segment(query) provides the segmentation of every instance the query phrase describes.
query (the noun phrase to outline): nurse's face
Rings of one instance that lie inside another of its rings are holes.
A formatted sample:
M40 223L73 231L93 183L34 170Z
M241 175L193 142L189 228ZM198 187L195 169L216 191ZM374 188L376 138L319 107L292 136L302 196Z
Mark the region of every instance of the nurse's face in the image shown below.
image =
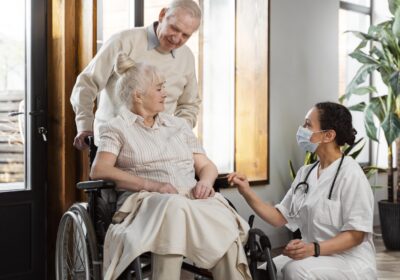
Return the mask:
M322 131L320 126L319 117L319 113L317 109L318 108L313 107L313 108L309 110L305 118L305 123L304 121L303 127L313 132L312 137L311 135L310 141L313 143L322 143L324 139L324 135L325 131Z

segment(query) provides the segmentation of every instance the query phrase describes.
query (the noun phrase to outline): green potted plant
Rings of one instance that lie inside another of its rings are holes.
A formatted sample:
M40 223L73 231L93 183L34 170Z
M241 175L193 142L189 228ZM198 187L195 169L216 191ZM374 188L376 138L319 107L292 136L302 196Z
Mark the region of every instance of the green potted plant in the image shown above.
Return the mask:
M346 93L341 98L341 100L347 99L352 95L363 95L368 94L372 95L368 104L362 102L348 108L352 110L364 112L364 120L367 136L374 141L378 141L377 131L380 126L384 134L388 148L388 171L387 169L388 200L383 200L378 202L382 234L383 240L386 248L392 250L400 250L400 175L398 171L396 198L394 196L393 156L392 145L400 136L400 0L388 0L389 4L389 8L393 16L390 20L375 25L371 25L367 33L349 31L362 40L350 55L350 56L362 64L352 80L346 88ZM377 92L375 87L362 85L371 73L379 73L386 87L386 92ZM400 157L400 147L397 145L397 156ZM400 170L399 164L396 170Z

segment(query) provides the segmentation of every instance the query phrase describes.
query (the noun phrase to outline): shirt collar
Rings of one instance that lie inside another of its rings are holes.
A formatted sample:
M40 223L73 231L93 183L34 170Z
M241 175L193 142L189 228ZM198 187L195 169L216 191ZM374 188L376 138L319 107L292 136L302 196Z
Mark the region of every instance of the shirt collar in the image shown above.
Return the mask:
M148 44L147 50L152 50L157 48L160 44L160 43L155 31L157 27L158 23L158 21L155 21L154 23L146 27L147 34ZM171 54L174 59L175 57L175 50L171 50Z
M144 118L141 116L134 113L124 106L122 106L120 110L120 116L130 125L134 125L132 124L138 123L144 126ZM159 126L164 126L168 127L173 126L175 125L167 118L165 114L161 113L158 113L155 118L155 122L152 128L155 129L161 127Z

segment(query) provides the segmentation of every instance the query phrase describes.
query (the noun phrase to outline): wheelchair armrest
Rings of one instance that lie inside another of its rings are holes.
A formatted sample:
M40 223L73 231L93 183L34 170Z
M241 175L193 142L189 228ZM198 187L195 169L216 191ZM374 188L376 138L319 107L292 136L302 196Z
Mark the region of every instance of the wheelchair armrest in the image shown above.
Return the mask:
M110 189L114 188L115 186L115 182L111 181L103 180L97 180L93 181L85 181L77 183L77 188L83 190L87 190L87 191L91 190Z
M225 188L229 188L229 184L227 180L227 177L225 176L221 177L217 177L214 183L213 189L217 192L221 191L219 190Z

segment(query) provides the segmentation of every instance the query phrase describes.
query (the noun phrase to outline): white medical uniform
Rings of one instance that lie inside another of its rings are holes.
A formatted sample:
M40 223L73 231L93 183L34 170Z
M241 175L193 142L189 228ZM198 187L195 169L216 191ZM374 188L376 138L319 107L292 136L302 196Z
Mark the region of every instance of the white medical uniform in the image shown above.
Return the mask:
M279 256L274 259L281 279L373 279L377 278L376 273L375 250L372 238L373 222L373 212L374 202L371 187L360 166L353 158L346 156L344 159L333 188L331 199L328 199L330 189L341 159L338 159L322 171L319 178L317 178L317 166L313 169L308 178L309 190L298 216L293 218L288 215L293 195L293 190L299 183L303 181L310 169L311 165L301 167L290 189L282 201L276 205L288 222L286 226L293 231L300 229L303 241L308 243L316 241L320 242L331 239L343 231L352 230L366 232L363 242L359 245L349 250L329 256L309 257L305 259L296 261L284 256ZM303 195L303 190L296 192L295 196Z

